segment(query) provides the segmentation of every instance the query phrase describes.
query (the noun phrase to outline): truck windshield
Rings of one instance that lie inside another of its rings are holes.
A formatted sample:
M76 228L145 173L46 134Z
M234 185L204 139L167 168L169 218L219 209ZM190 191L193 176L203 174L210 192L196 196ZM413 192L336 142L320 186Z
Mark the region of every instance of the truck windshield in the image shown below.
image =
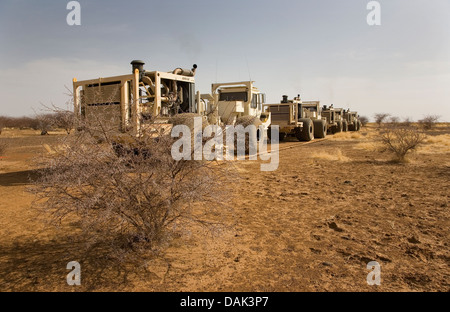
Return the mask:
M247 92L221 92L219 97L219 101L241 101L246 102L248 101L248 97Z

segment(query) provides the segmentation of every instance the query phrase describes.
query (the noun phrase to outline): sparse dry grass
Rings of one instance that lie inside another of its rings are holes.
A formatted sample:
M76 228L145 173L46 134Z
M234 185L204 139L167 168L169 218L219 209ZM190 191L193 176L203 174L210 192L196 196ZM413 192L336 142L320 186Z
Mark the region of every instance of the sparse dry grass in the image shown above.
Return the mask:
M450 153L450 134L443 134L441 135L432 136L428 135L427 136L424 141L424 144L418 148L417 153L420 154L431 154L446 153Z
M381 150L383 147L379 142L375 141L368 141L366 142L361 142L354 146L355 149L364 150L372 152L376 152Z
M447 146L450 146L450 134L441 134L443 135L430 136L428 135L425 140L425 143L439 144Z
M333 140L344 141L350 140L359 139L363 138L363 135L359 132L347 131L349 132L343 132L337 133L329 137Z
M312 158L317 159L332 161L335 161L346 162L350 161L350 158L346 157L342 152L341 149L337 149L331 152L327 152L323 151L314 153L311 155Z

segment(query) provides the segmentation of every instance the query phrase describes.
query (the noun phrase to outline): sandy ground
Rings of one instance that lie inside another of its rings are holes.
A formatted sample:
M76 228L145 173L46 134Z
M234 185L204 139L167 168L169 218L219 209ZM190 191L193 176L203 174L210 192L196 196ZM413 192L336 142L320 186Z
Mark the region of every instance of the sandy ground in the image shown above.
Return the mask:
M187 235L173 240L164 257L147 263L145 267L118 267L94 261L105 257L101 253L82 258L79 247L67 239L68 232L77 230L72 223L58 228L49 227L37 220L30 206L34 196L26 191L33 173L32 159L45 151L42 144L56 144L60 133L42 137L31 131L5 130L0 138L9 144L6 156L0 159L0 291L319 291L450 291L449 212L448 213L450 170L450 127L442 126L429 134L426 144L404 164L390 162L390 155L376 151L374 147L376 132L373 128L365 128L361 133L337 135L315 143L286 142L281 144L279 170L272 172L260 172L260 161L234 162L242 178L233 187L235 195L225 207L220 218L229 227L220 233L210 234L194 227ZM68 286L66 282L66 263L74 260L80 262L82 267L82 286ZM369 261L378 261L381 266L381 286L368 286L366 280L369 270L365 267Z

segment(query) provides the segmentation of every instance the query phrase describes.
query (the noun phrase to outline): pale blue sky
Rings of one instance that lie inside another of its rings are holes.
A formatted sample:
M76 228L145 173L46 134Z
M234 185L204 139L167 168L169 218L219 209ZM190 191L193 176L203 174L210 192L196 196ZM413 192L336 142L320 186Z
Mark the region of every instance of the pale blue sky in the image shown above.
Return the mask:
M188 67L197 62L197 89L204 93L210 92L210 83L247 80L251 77L271 102L279 102L283 93L292 97L300 93L304 100L321 100L324 105L334 103L335 107L349 107L369 117L378 112L387 112L400 117L422 118L426 113L441 115L443 120L450 121L450 0L381 0L381 26L368 26L366 22L368 0L300 0L292 1L242 0L127 1L81 0L81 26L67 26L66 21L68 1L62 0L1 0L0 8L0 115L31 115L40 102L64 106L66 98L64 85L71 87L71 79L76 76L79 80L130 73L130 60L143 59L147 70L170 71L177 67Z

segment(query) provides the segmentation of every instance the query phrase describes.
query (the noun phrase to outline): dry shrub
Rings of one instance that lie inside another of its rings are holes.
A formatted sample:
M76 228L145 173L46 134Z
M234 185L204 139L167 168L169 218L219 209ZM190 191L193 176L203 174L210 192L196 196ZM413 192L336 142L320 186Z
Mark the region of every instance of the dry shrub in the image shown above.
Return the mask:
M55 123L55 118L54 114L37 114L35 118L37 122L37 127L36 125L35 130L39 130L41 131L40 135L47 135L50 130L52 129Z
M450 146L450 134L441 134L443 135L430 136L426 136L425 143L437 144L446 146Z
M134 137L124 133L118 137L108 130L108 122L93 125L84 124L81 131L64 139L64 151L48 156L43 162L42 174L35 182L32 190L37 196L33 206L58 225L66 220L77 220L83 235L72 235L86 243L86 251L99 246L108 247L111 259L119 261L142 261L145 257L156 255L177 235L194 223L212 227L222 225L215 218L211 219L212 212L223 213L230 195L228 191L229 173L226 161L221 163L200 161L175 161L171 155L171 148L174 141L169 135Z
M74 127L75 123L74 113L68 110L64 110L62 109L56 108L54 120L54 126L58 128L64 129L64 131L68 134L70 134Z
M369 118L365 116L360 116L359 119L360 123L361 121L362 126L364 126L365 127L369 121Z
M337 149L330 153L326 152L322 152L314 153L311 155L312 158L317 159L333 161L347 162L351 159L343 155L341 149Z
M436 124L440 118L440 116L436 115L427 115L422 119L418 121L422 126L425 130L431 130Z
M396 124L400 122L400 118L396 116L390 116L388 119L389 123L394 124Z
M383 113L378 113L374 115L374 118L376 125L377 123L380 128L381 126L381 124L386 121L386 120L390 115L391 114Z
M7 147L6 141L5 143L3 140L0 140L0 156L3 156L5 154Z
M415 150L425 139L424 133L417 128L412 126L406 126L402 124L397 124L393 126L385 126L380 134L380 140L384 147L384 151L388 151L393 152L395 156L394 160L402 162L406 161L406 155L411 151Z

